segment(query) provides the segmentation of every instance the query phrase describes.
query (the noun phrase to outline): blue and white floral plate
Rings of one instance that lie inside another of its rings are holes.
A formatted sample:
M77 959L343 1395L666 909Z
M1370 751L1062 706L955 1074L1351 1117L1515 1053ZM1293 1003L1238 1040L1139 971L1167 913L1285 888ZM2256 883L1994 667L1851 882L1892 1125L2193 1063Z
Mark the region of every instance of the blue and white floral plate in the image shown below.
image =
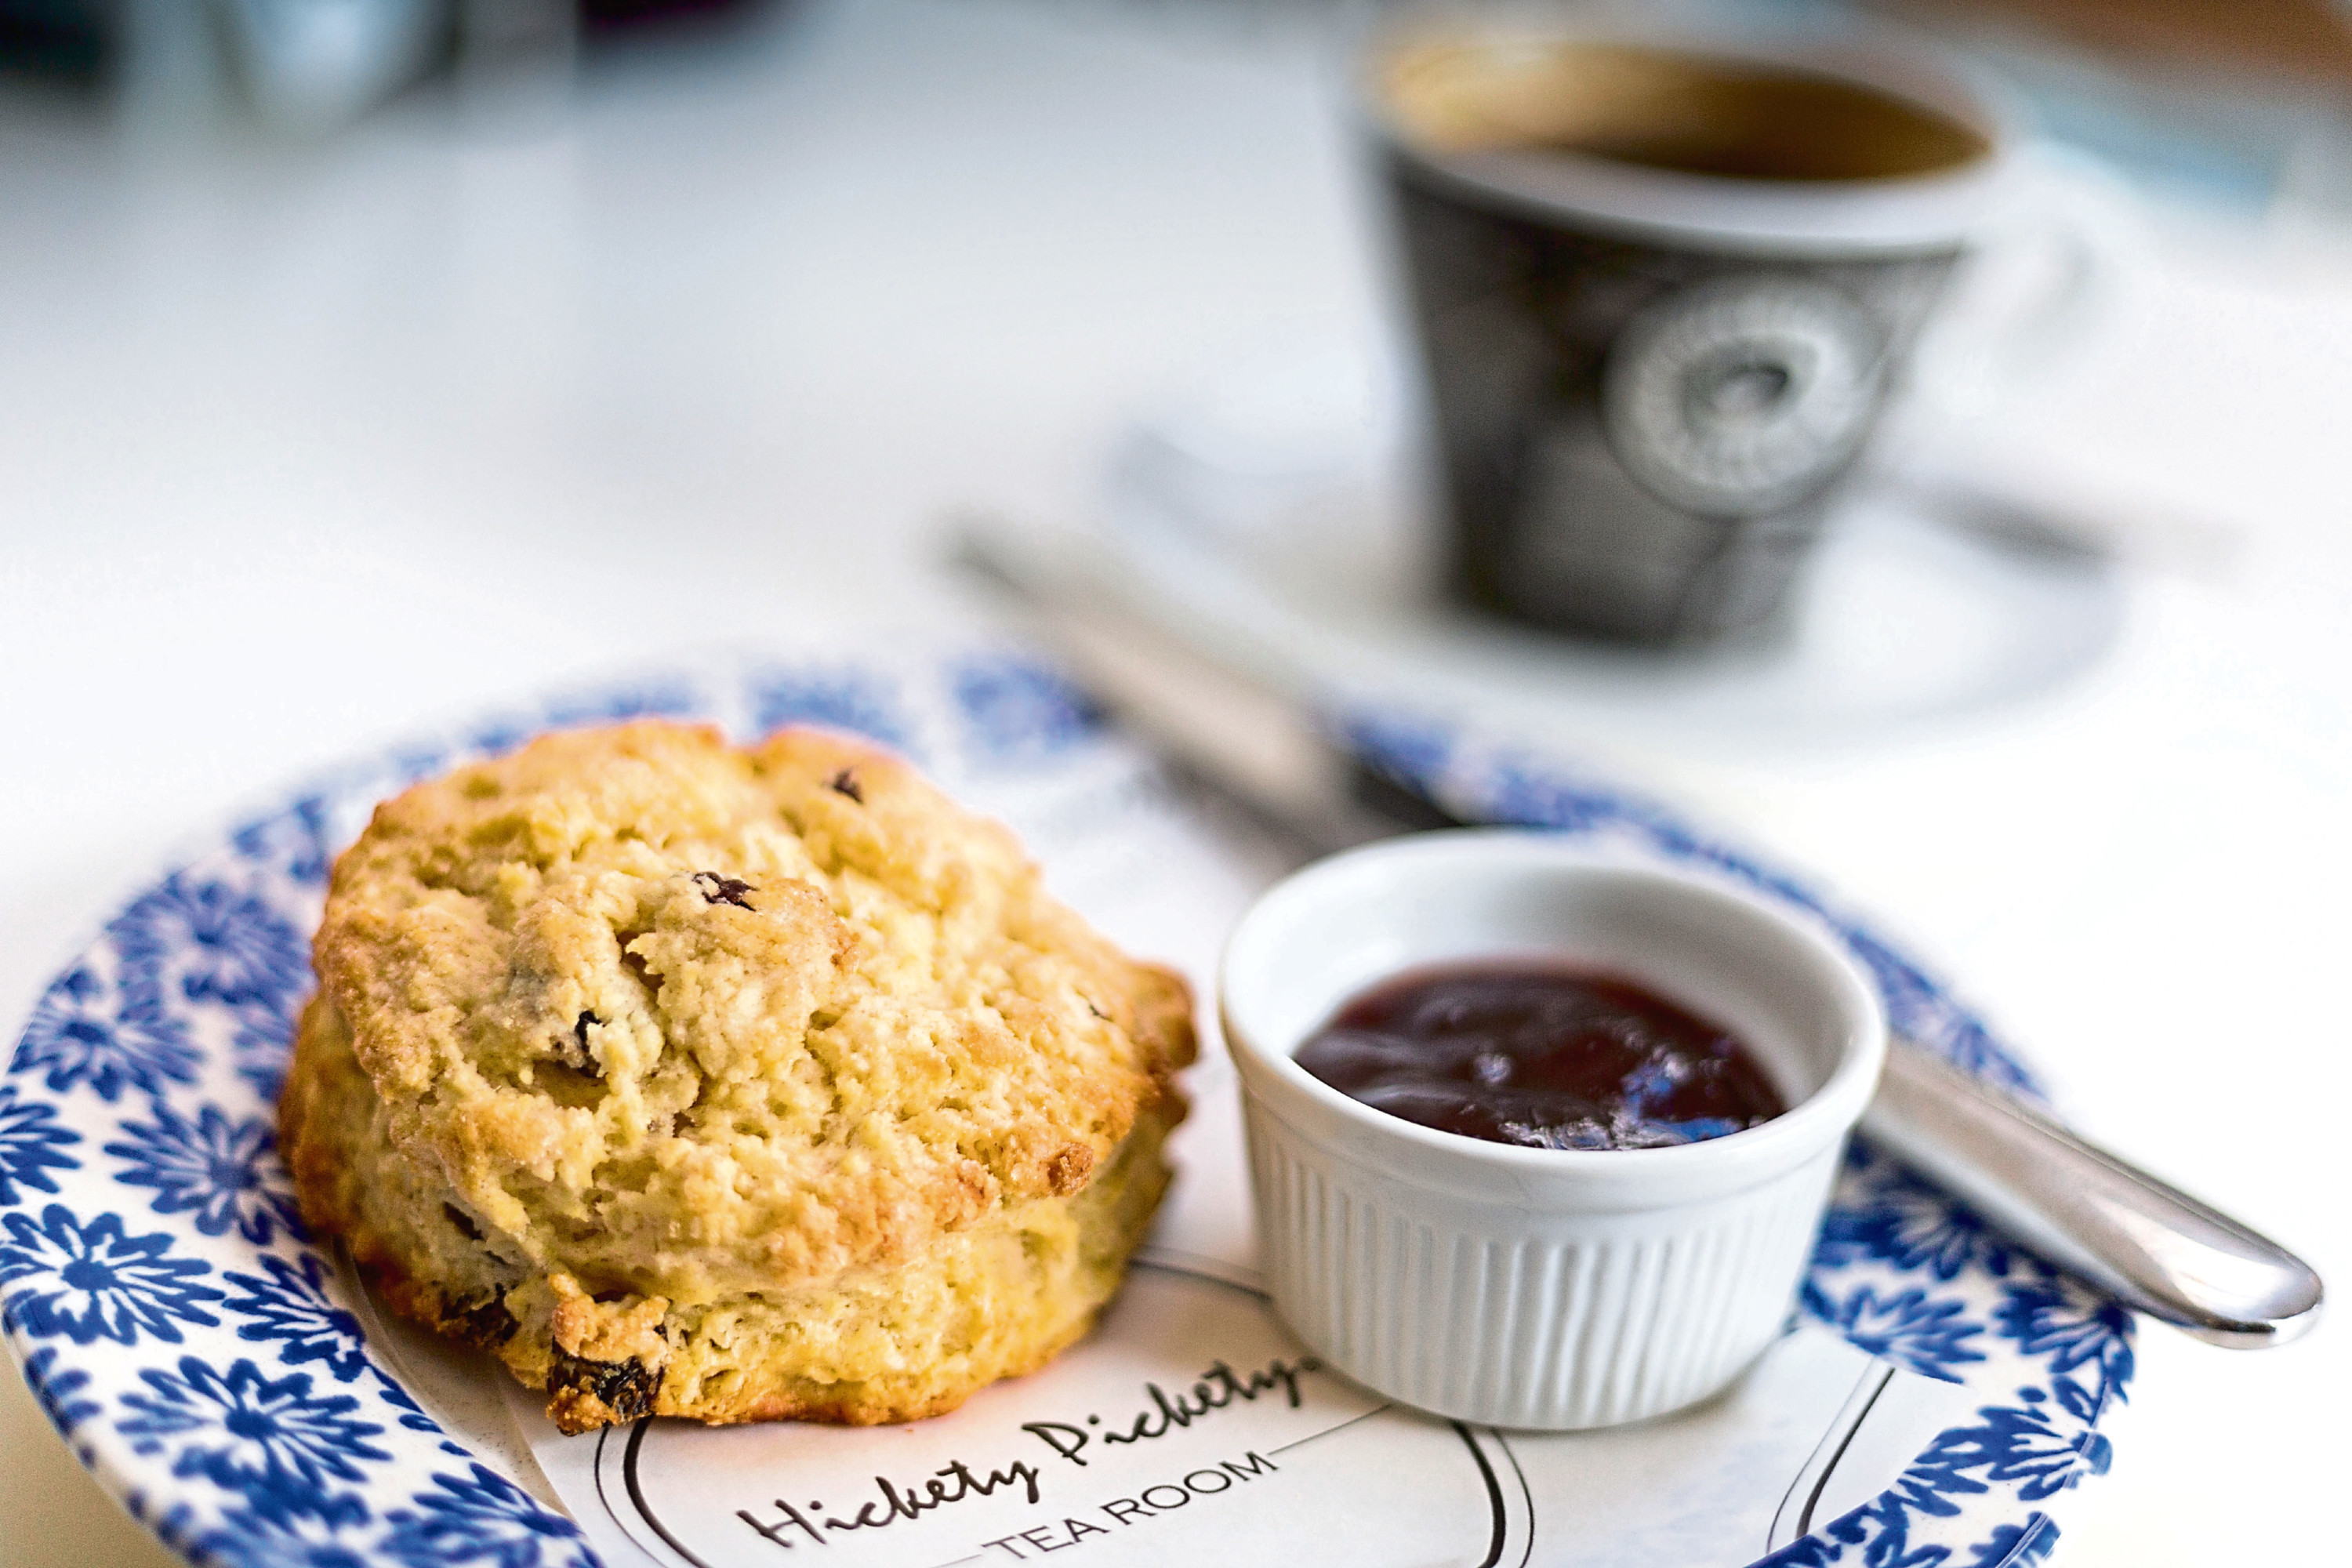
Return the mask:
M132 898L43 995L0 1080L0 1322L35 1394L62 1437L131 1512L193 1563L266 1568L453 1564L552 1568L597 1561L576 1526L505 1468L513 1450L434 1419L361 1326L366 1308L301 1228L272 1141L273 1112L330 859L383 795L468 757L508 750L538 730L646 714L705 717L745 736L800 720L865 732L907 752L956 793L1013 819L1048 865L1117 840L1135 812L1175 812L1145 758L1102 727L1049 667L1002 647L817 658L724 656L448 730L333 774L236 829ZM2124 1396L2133 1366L2129 1314L1987 1234L1968 1212L1882 1158L1856 1150L1803 1290L1802 1309L1874 1356L1965 1388L1972 1415L1934 1436L1883 1493L1772 1552L1769 1563L2000 1567L2040 1558L2055 1540L2052 1501L2110 1461L2101 1420ZM1540 824L1738 879L1831 921L1878 979L1895 1026L1985 1077L2034 1093L2029 1071L1916 964L1802 884L1661 810L1503 745L1386 721L1362 727L1363 742L1500 819Z

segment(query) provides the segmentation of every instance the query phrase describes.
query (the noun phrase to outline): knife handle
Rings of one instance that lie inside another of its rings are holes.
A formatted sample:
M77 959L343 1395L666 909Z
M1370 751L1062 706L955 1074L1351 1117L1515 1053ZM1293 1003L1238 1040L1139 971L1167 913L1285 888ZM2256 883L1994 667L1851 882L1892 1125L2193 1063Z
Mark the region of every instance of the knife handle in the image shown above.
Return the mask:
M2241 1349L2284 1343L2315 1323L2324 1292L2318 1274L2294 1255L2244 1226L2080 1138L2041 1111L1969 1076L1916 1044L1897 1037L1891 1044L1881 1084L1861 1126L1867 1138L1961 1198L1987 1220L2058 1266L2090 1280L2125 1304L2214 1343Z

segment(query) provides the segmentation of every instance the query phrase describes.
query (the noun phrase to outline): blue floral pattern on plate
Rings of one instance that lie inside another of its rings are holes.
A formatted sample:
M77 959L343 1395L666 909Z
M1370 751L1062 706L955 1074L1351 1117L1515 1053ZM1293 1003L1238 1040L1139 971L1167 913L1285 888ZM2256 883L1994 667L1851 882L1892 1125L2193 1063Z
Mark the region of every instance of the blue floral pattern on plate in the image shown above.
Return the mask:
M308 1242L272 1145L272 1104L309 977L305 936L319 916L330 859L383 795L467 758L505 752L541 729L655 714L703 718L746 735L784 721L822 722L897 745L950 784L1054 792L1076 777L1148 769L1053 667L1019 649L965 647L793 661L723 658L583 691L407 743L306 788L133 898L41 997L0 1079L0 1321L41 1408L76 1452L169 1545L194 1562L243 1568L589 1568L595 1561L576 1528L443 1431L372 1354L340 1275ZM2126 1395L2134 1363L2129 1314L1999 1239L1962 1206L1861 1145L1851 1153L1801 1304L1870 1353L1981 1395L1970 1421L1938 1434L1885 1492L1774 1554L1771 1564L1909 1568L2013 1568L2048 1554L2054 1500L2112 1460L2101 1417ZM1654 805L1531 755L1434 726L1379 715L1349 727L1387 766L1498 819L1524 822L1734 879L1807 911L1837 932L1876 979L1896 1026L1979 1075L2032 1094L2032 1075L1925 970L1813 889Z

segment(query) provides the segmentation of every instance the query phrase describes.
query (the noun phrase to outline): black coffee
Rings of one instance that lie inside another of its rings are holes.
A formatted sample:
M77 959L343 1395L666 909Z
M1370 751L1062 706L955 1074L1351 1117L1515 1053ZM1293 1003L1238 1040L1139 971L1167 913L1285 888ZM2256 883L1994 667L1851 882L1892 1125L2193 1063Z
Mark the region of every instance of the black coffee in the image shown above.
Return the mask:
M1916 177L1958 169L1990 151L1983 134L1934 110L1858 82L1774 66L1635 46L1558 42L1516 47L1460 44L1425 45L1391 57L1381 84L1402 130L1432 152L1455 153L1524 148L1556 149L1651 168L1745 180L1813 182Z

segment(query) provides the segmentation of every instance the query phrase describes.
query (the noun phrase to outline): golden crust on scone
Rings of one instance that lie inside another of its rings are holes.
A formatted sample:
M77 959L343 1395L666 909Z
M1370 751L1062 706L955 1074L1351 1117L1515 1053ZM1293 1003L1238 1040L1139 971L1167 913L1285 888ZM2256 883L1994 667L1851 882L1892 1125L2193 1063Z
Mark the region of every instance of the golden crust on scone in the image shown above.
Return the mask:
M815 731L786 731L741 751L706 728L645 723L549 736L391 799L337 864L314 954L322 986L303 1018L281 1110L281 1142L310 1225L340 1236L400 1311L496 1352L574 1432L649 1412L726 1421L801 1416L870 1424L945 1411L992 1379L1033 1369L1083 1332L1112 1290L1168 1180L1159 1146L1182 1111L1170 1079L1193 1054L1188 995L1172 973L1127 960L1046 893L1009 832L961 810L893 757Z

